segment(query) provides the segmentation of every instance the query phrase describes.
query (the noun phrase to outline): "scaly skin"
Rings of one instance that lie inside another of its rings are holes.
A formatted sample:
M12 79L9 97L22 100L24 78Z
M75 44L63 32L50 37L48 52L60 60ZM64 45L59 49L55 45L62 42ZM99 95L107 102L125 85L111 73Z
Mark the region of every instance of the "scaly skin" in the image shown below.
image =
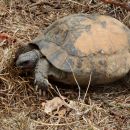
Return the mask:
M28 68L32 69L33 68L36 66L38 60L40 59L41 55L39 51L34 49L34 50L24 53L18 56L16 63L16 66L20 67L18 68L24 68L22 69Z
M64 79L64 78L66 75L66 73L64 73L60 70L59 70L50 64L47 59L42 57L41 53L37 50L34 49L34 50L24 53L20 55L19 56L16 62L16 66L23 69L31 69L29 70L35 69L35 78L34 82L37 87L38 85L38 89L46 90L50 84L47 77L52 76L57 79L60 80Z

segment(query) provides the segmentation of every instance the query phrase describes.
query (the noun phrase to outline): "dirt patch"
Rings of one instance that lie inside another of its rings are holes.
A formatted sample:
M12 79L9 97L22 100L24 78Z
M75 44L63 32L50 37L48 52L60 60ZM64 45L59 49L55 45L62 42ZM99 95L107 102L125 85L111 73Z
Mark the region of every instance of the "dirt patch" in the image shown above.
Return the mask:
M20 44L25 44L30 41L34 38L48 26L54 21L62 17L67 15L81 12L90 14L92 13L96 13L109 15L115 17L129 27L130 27L130 13L126 10L116 6L108 4L105 4L99 0L48 0L44 1L28 0L0 0L0 33L4 33L8 34L11 39L17 39L15 43L11 41L4 41L0 42L0 123L1 127L0 130L42 130L46 129L47 130L52 129L69 130L73 129L77 130L79 129L84 130L88 129L93 130L130 130L130 87L120 82L111 85L90 87L87 95L84 101L83 101L86 89L83 89L79 96L78 88L74 89L67 86L58 85L58 89L55 88L58 94L47 94L45 99L45 97L41 96L34 90L33 85L33 74L29 73L22 73L16 68L14 64L15 58L15 53ZM68 108L60 107L57 112L47 113L43 111L42 104L44 102L48 99L52 99L59 94L66 96L68 105L71 101L73 103L73 107L66 107ZM122 2L127 2L130 0L116 0ZM80 96L80 100L76 98Z

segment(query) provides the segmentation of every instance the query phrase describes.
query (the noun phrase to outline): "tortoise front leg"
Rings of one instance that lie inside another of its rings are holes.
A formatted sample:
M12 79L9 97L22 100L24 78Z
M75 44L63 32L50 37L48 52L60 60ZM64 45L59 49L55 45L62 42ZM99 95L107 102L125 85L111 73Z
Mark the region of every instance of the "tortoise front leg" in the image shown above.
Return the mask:
M46 59L42 58L40 59L39 60L36 65L35 72L35 83L37 88L38 86L38 89L45 90L47 90L50 85L51 87L51 85L48 80L48 77L51 76L55 78L60 81L66 78L66 73L65 73L60 70L59 70L50 64Z
M39 87L37 89L45 90L49 88L48 87L50 84L48 80L48 74L50 67L50 65L46 59L42 58L40 59L39 60L37 63L35 70L35 81L36 87Z

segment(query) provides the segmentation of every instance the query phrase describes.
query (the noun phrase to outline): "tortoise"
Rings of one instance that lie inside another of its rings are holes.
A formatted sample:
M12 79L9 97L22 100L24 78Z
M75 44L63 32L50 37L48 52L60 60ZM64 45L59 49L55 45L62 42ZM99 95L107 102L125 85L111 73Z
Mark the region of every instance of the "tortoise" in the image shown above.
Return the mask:
M19 55L16 61L16 66L22 68L30 68L31 70L35 69L35 83L40 87L38 88L44 89L48 87L49 83L48 79L53 79L54 81L58 81L66 84L75 85L78 83L81 86L86 86L90 79L91 74L91 85L106 84L111 83L120 79L129 73L130 67L130 32L129 28L122 23L116 19L112 17L104 15L92 14L71 14L73 15L66 16L58 20L53 23L43 31L43 33L27 44L32 49Z

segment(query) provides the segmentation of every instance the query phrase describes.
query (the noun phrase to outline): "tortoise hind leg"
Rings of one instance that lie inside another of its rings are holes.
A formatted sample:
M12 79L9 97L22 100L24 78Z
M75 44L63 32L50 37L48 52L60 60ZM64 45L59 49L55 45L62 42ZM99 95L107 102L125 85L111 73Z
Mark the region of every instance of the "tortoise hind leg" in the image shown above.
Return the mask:
M49 72L49 76L53 76L55 80L56 79L58 80L61 81L59 80L64 80L66 77L67 76L66 73L61 70L60 70L55 67L51 65Z

